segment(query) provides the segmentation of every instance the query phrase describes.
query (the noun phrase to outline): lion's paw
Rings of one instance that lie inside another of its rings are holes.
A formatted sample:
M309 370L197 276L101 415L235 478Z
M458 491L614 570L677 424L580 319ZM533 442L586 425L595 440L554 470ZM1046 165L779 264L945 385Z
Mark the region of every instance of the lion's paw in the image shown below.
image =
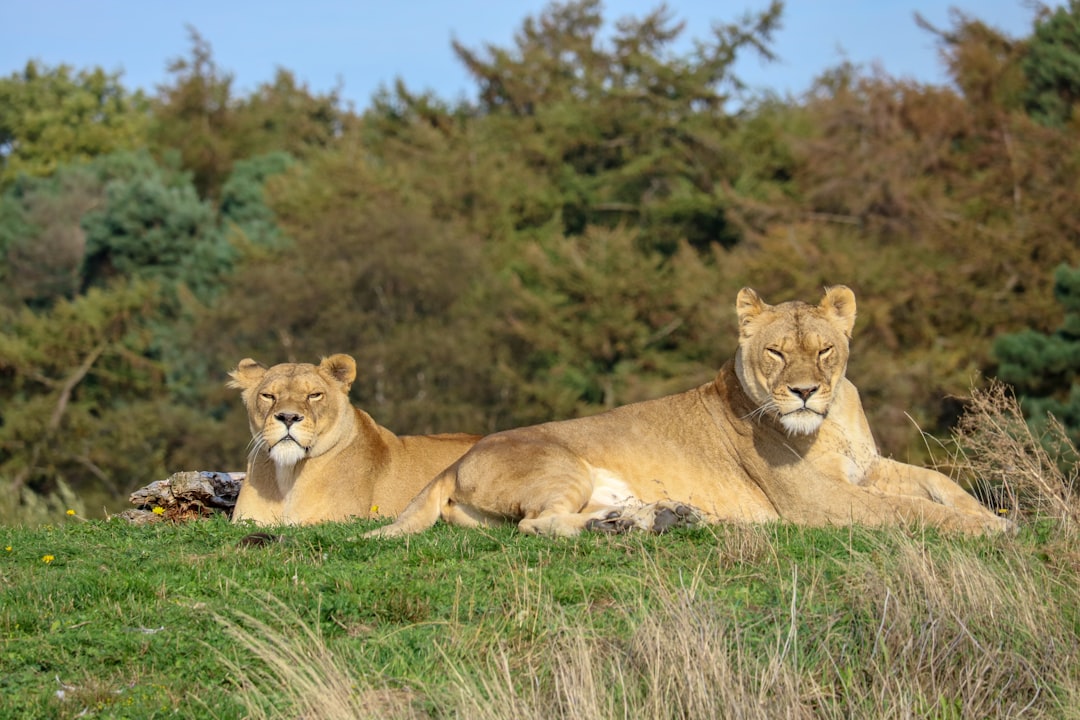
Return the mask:
M602 517L596 518L592 518L585 523L585 530L613 534L621 534L636 528L637 525L634 519L623 515L623 510L612 510Z
M697 524L702 520L699 511L691 506L681 503L663 501L634 508L629 507L614 509L600 517L592 518L585 523L585 530L615 534L620 534L635 530L642 530L659 534L663 534L674 528L689 527Z
M662 534L674 528L691 527L701 522L701 514L696 508L682 503L658 503L651 530L655 533Z

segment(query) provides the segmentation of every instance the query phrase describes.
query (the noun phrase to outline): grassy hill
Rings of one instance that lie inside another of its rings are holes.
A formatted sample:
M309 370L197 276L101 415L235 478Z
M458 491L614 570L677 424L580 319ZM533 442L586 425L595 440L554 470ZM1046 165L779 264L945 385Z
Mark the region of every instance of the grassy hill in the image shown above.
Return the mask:
M441 526L413 539L377 542L357 538L372 522L286 529L279 540L255 547L241 542L252 529L216 519L179 525L133 526L121 521L61 516L51 527L0 529L0 701L3 718L78 717L544 718L895 717L1080 717L1080 541L1067 527L1050 520L1029 522L1016 538L957 538L922 529L804 528L782 525L688 529L663 536L585 536L567 542L521 536L510 530L476 531Z

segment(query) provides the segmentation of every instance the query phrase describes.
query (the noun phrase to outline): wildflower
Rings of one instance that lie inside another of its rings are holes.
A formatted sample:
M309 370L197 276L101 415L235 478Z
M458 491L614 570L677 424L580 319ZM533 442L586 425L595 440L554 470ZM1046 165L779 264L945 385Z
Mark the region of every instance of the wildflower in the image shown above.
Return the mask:
M160 506L156 506L152 508L152 512L157 515L161 515L166 511Z
M48 564L52 563L55 559L56 558L52 555L45 555L41 558L44 563Z
M370 515L374 515L378 513L379 509L378 505L372 505L370 509Z
M76 511L73 509L69 509L65 512L68 516L72 516L76 515Z
M998 508L996 513L1000 516L1007 516L1009 513L1009 509L1007 508Z
M5 551L8 552L12 552L12 548L13 549L11 545L7 545L5 548Z

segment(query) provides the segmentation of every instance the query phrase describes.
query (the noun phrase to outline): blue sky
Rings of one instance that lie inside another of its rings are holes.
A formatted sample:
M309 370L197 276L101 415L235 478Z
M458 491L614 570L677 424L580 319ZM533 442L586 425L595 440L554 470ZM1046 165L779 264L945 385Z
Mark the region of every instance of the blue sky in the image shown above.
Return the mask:
M187 0L180 2L149 0L0 0L0 77L21 70L29 59L81 68L99 66L110 71L122 70L125 87L150 90L167 80L166 65L170 59L187 55L190 45L185 26L192 25L210 43L217 66L234 74L234 89L243 95L272 78L277 67L288 68L313 91L326 92L340 85L343 98L362 110L379 85L391 85L399 76L412 91L430 90L446 101L472 97L475 86L450 49L453 37L474 49L489 44L509 48L525 16L538 14L547 4L541 0L259 0ZM751 56L740 62L736 71L755 88L796 95L806 90L814 77L845 59L862 64L878 63L890 75L931 83L947 82L931 35L914 24L916 10L937 27L949 28L949 7L955 7L1017 38L1031 33L1033 11L1025 0L958 0L953 3L928 0L787 0L782 28L772 45L780 60L766 65ZM667 3L677 18L686 22L685 38L705 38L713 21L728 21L767 6L767 0L682 0ZM610 21L628 15L640 16L659 5L657 0L606 0L605 15Z

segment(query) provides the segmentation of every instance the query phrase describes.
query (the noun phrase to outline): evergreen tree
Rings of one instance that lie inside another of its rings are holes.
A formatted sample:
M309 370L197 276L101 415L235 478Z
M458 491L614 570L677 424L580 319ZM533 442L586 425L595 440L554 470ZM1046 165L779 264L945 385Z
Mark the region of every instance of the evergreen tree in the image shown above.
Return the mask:
M144 154L133 170L106 183L104 202L83 217L82 225L86 233L86 254L84 264L84 283L88 286L105 284L115 277L139 278L161 280L166 291L174 290L177 283L184 285L202 300L209 300L216 292L221 278L229 272L234 253L219 230L216 214L212 206L199 198L191 182L185 177L162 169Z
M1073 116L1074 105L1080 100L1080 0L1069 0L1067 7L1059 6L1052 12L1046 12L1036 24L1034 33L1027 45L1027 52L1022 62L1023 71L1028 83L1023 100L1028 111L1037 121L1050 126L1064 126Z
M265 186L269 179L296 165L296 159L284 152L275 152L269 154L237 162L229 178L221 189L220 214L227 231L231 230L242 236L242 240L233 235L234 242L272 248L283 247L288 241L277 224L275 215L266 203Z
M994 341L994 353L999 363L998 376L1004 381L1014 385L1022 399L1031 423L1039 428L1045 425L1047 414L1053 415L1065 428L1075 444L1080 445L1080 269L1063 265L1058 267L1054 275L1054 296L1066 314L1061 325L1054 333L1046 334L1029 329L1016 333L1001 336Z

